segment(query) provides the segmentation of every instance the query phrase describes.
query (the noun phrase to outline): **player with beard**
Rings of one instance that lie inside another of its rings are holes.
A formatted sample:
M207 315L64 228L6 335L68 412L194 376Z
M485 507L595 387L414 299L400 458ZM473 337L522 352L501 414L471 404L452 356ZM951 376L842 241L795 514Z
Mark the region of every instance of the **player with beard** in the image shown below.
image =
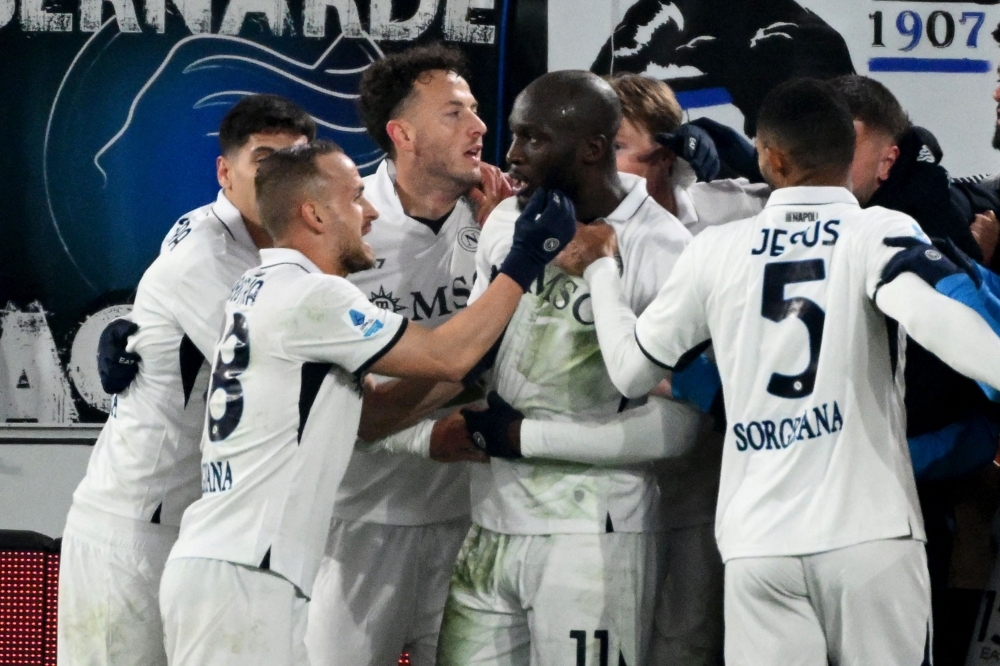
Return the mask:
M261 251L261 266L246 271L233 287L228 299L222 336L215 348L202 449L202 496L186 510L162 578L160 601L168 663L174 666L308 665L305 645L306 605L322 558L337 489L352 453L361 417L362 377L368 371L388 376L417 377L456 382L464 376L500 336L526 290L575 231L573 206L565 194L540 190L516 223L512 250L480 300L437 328L426 329L374 304L344 277L377 265L373 250L362 240L379 214L364 197L365 187L353 162L334 144L320 141L274 153L260 165L254 184L262 220L276 247Z
M492 457L490 464L471 467L473 525L457 558L441 631L437 664L554 664L586 659L591 663L645 664L656 579L657 489L648 465L618 466ZM613 143L622 116L615 91L597 76L580 70L544 74L517 97L510 119L513 141L507 156L513 176L524 185L517 197L501 203L486 222L477 251L477 278L471 302L484 290L510 248L512 224L536 188L557 187L569 194L582 221L605 219L623 234L622 262L631 305L640 313L653 298L691 236L677 220L646 194L645 180L616 171ZM542 440L548 427L564 432L582 421L608 422L629 419L628 404L610 381L600 353L585 283L558 270L547 270L523 299L500 345L489 384L526 418L520 436L526 453L559 459L559 454L527 443ZM695 431L688 409L658 398L640 409L650 419L641 431L618 428L615 438L627 449L661 442L675 435L691 444ZM664 405L682 409L679 416Z
M141 374L132 386L114 398L112 412L97 441L85 478L76 489L64 532L59 584L58 663L66 665L120 665L153 666L165 663L158 599L159 580L183 513L200 493L199 442L204 419L208 363L224 318L223 305L235 280L247 269L259 263L258 248L271 246L271 239L260 224L253 181L260 161L278 149L314 138L316 126L307 113L287 99L271 95L250 95L239 102L224 116L219 129L220 154L216 166L220 191L216 200L183 216L167 234L158 256L139 283L131 318L138 330L128 343L133 355L124 353L124 337L114 359L127 358L125 386L131 381L141 356Z
M367 198L381 213L367 240L377 258L375 267L349 277L375 305L431 327L441 325L466 306L475 276L475 252L480 231L476 215L503 194L504 179L496 168L481 163L480 155L486 127L477 114L477 104L466 81L467 67L462 52L439 45L415 47L374 62L364 74L359 92L361 114L370 134L389 157L365 181ZM456 440L441 435L462 428L461 419L422 422L374 445L378 451L359 450L350 461L337 497L326 550L310 605L306 643L313 663L391 664L404 649L416 666L432 665L453 562L469 526L469 479L465 464L444 464L435 461L457 459L441 445ZM362 427L362 436L369 439L382 431L398 427L399 406L365 412L380 423ZM391 455L397 449L418 455ZM470 188L480 205L469 200ZM478 189L485 171L487 185Z

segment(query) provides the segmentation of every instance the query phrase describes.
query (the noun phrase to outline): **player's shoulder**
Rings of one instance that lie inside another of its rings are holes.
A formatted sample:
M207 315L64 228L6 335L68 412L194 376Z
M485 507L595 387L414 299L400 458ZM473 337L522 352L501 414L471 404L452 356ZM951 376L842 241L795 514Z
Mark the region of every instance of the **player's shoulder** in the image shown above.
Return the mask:
M618 235L620 248L627 249L633 247L647 251L669 250L678 252L691 242L692 236L689 230L672 214L648 195L627 220L609 220Z
M863 240L878 239L895 236L915 237L929 243L929 239L916 220L906 213L878 206L871 206L857 211L848 216L844 216L844 233Z
M706 219L710 226L755 216L763 209L771 192L771 188L765 183L752 183L743 177L736 179L724 179L707 182L696 182L687 191L691 197L699 219Z
M509 240L513 235L515 225L520 214L516 197L512 196L499 203L489 215L482 228L478 245L481 250L489 248L504 239Z

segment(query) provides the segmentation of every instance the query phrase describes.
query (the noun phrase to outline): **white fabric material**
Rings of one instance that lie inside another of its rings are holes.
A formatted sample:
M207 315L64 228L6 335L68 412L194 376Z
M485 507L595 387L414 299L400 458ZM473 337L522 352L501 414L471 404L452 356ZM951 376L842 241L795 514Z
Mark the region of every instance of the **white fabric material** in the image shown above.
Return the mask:
M759 217L705 230L692 243L654 303L636 320L634 340L619 332L602 337L602 345L637 346L666 367L677 363L687 351L714 337L729 421L716 520L716 532L723 558L810 554L872 540L906 536L925 539L905 437L901 387L893 377L885 318L872 301L886 262L899 250L882 243L888 236L926 238L912 218L878 207L862 210L846 189L798 187L775 191ZM799 316L811 317L821 341L811 353L808 330ZM624 356L635 359L635 348L625 354L605 346L606 358L615 365ZM784 393L800 391L797 397L784 397L768 388L786 374ZM616 306L597 289L593 295L597 311ZM764 272L771 274L764 302ZM600 283L609 271L604 267L596 277Z
M259 255L237 210L220 191L216 201L183 216L166 236L160 254L140 280L131 317L140 329L129 341L129 349L141 355L140 372L129 388L114 398L113 409L98 439L85 476L74 494L74 504L141 521L157 520L160 524L178 526L184 511L200 494L199 442L204 421L208 363L224 319L223 305L234 283L244 271L259 263Z
M314 595L309 605L309 620L305 640L312 664L351 664L357 666L387 666L395 664L401 652L406 650L413 666L433 666L452 566L469 527L468 517L439 524L424 526L400 526L333 520L324 558L314 586Z
M522 300L504 336L490 382L500 395L531 420L567 422L612 416L620 411L622 401L603 364L593 322L590 293L586 282L550 266ZM649 465L612 468L559 462L492 459L489 465L471 468L473 522L504 534L604 533L609 518L616 531L636 532L656 528L657 491ZM691 236L681 224L647 195L643 178L620 174L629 194L606 219L617 230L625 274L624 289L633 311L642 312L664 282ZM517 216L516 201L512 198L500 204L492 213L483 230L477 255L478 275L472 300L485 289L491 275L508 253Z
M304 643L307 618L307 599L288 581L273 573L213 559L183 558L169 560L161 584L161 608L164 624L163 641L170 666L309 666Z
M206 430L203 439L203 495L186 511L172 558L213 558L256 567L269 559L270 569L286 578L309 596L326 540L336 491L353 450L361 412L361 390L357 374L394 344L406 325L405 318L372 305L358 289L343 278L324 274L301 253L288 249L262 250L262 266L244 274L226 305L226 332L216 348ZM315 398L307 413L302 409L310 394Z
M914 274L903 273L890 283L878 289L875 301L881 311L899 322L909 336L961 374L996 387L1000 381L1000 340L989 325L971 308L940 293ZM930 317L926 314L931 312L935 315Z
M518 536L497 534L474 524L461 549L453 576L440 637L437 666L562 666L570 664L620 664L646 664L656 583L656 534L558 534L542 536ZM581 642L585 661L579 660Z
M926 655L931 643L930 585L924 544L911 538L873 541L804 557L736 558L725 564L725 663L746 666L826 666L831 663L840 666L911 666L930 663Z
M365 178L365 195L380 213L365 241L373 248L377 258L376 268L351 275L349 279L376 305L409 318L425 327L438 327L467 305L475 276L475 256L480 230L469 202L462 197L437 234L424 224L406 215L395 190L393 165L387 160L382 162L374 175ZM334 515L340 519L396 525L426 525L453 519L469 514L469 487L467 465L463 463L442 463L410 456L387 456L362 450L352 458L337 496Z
M743 178L692 183L682 182L675 182L674 195L678 208L677 217L692 234L696 235L709 227L755 216L763 209L771 191L769 186L763 183L755 184Z
M85 507L75 506L70 509L61 546L58 596L57 659L59 666L165 666L167 662L163 646L163 632L159 604L159 584L168 555L177 535L177 528L129 519Z
M715 541L711 523L666 530L662 535L665 546L665 563L655 612L650 664L654 666L717 666L723 647L723 592L724 568Z
M355 457L360 453L373 454L379 452L391 454L406 454L426 458L430 456L430 445L434 422L426 420L413 426L370 444L365 443L360 441L356 449ZM377 458L389 466L394 466L394 460L383 457Z
M682 455L693 447L701 418L698 410L687 404L651 396L647 404L617 415L592 421L562 422L526 420L522 423L520 434L521 453L525 457L569 461L593 465L617 465L649 462L672 456Z

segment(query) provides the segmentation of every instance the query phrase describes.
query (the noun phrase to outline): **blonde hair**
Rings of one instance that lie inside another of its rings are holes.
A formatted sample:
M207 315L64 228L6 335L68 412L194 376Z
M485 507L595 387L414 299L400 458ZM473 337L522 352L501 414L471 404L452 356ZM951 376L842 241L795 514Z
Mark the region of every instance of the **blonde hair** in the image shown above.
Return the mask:
M639 128L644 129L654 136L659 133L675 131L682 123L682 110L671 88L664 82L638 74L624 73L607 79L618 96L621 104L623 118Z

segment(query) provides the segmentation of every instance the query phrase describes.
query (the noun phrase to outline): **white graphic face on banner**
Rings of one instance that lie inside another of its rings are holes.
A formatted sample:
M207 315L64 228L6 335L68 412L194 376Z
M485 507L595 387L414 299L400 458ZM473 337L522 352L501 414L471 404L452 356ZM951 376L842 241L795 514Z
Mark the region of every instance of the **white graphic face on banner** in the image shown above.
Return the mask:
M992 35L1000 20L1000 6L993 0L983 2L874 0L779 0L762 7L735 0L548 0L548 69L589 69L602 74L615 71L640 72L666 81L674 87L689 118L707 116L752 134L753 114L765 92L778 82L796 75L833 76L853 71L877 79L893 91L916 125L930 129L945 152L942 163L954 177L1000 171L1000 156L990 147L997 121L997 105L991 97L997 85L998 42Z

